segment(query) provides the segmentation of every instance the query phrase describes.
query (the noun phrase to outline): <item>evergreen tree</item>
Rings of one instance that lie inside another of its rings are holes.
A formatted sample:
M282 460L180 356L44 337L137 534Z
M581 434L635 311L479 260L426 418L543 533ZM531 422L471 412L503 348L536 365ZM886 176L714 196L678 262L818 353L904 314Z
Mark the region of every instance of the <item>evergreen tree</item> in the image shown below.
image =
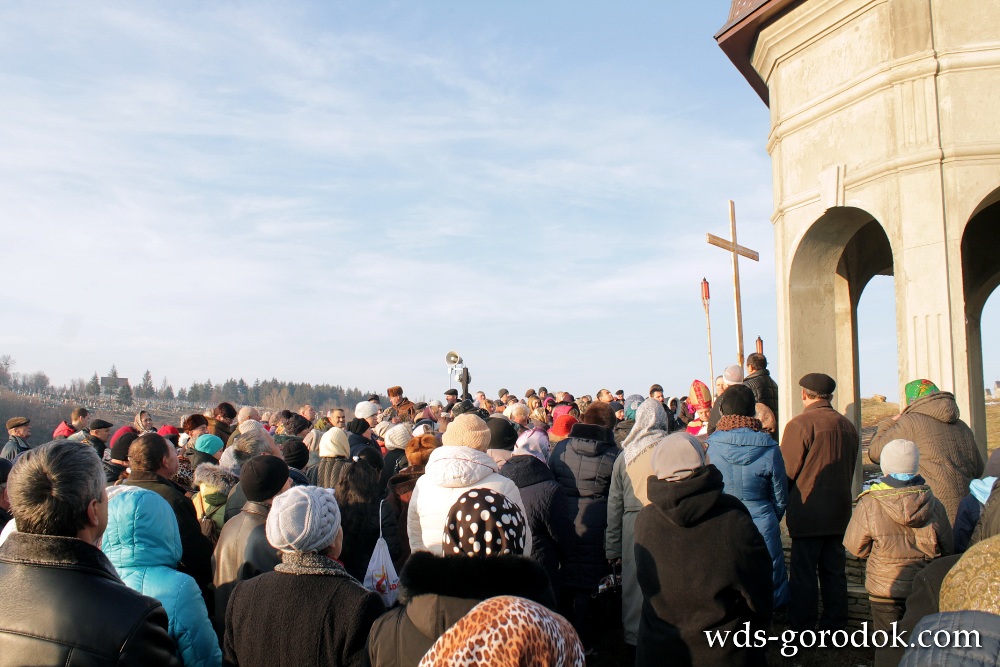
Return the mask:
M147 399L155 397L156 391L153 384L151 372L147 369L142 377L141 385L136 390L137 395L142 398Z
M117 390L116 397L118 401L127 407L131 406L133 402L133 395L132 390L127 381Z
M174 392L171 385L168 383L168 379L164 377L161 383L159 391L158 390L157 395L160 399L167 400L174 400Z
M101 390L99 378L96 371L92 377L86 385L85 389L85 393L90 396L94 396L95 397L100 395Z
M115 379L119 378L118 372L116 368L116 365L113 364L108 374L108 377Z

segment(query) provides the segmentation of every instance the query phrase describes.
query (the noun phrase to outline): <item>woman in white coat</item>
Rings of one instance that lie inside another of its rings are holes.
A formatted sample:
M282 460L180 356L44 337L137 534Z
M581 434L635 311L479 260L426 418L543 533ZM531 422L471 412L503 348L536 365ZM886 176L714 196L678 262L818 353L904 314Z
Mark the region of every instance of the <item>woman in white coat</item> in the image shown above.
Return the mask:
M442 438L443 445L432 452L425 469L425 474L416 482L408 508L407 527L411 551L428 551L442 556L442 539L450 509L463 493L472 488L487 488L499 492L518 505L527 516L519 491L512 480L498 474L498 465L486 452L491 440L491 434L485 422L477 415L466 413L459 416L449 425ZM531 533L526 525L526 541L524 553L531 553Z

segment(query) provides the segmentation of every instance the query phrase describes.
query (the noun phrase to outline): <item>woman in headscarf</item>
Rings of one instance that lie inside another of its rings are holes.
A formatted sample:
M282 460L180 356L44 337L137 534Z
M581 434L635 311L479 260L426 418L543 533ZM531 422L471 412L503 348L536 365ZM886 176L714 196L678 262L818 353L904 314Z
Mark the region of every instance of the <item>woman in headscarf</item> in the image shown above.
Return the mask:
M653 447L668 434L669 420L662 404L656 400L643 400L641 396L633 395L626 399L626 410L635 405L637 396L639 405L633 408L634 426L622 445L623 453L615 460L608 502L608 524L605 536L605 549L607 560L622 564L622 618L626 644L634 650L637 643L642 602L642 594L637 581L634 544L634 530L635 520L643 506L648 503L646 488L648 477L652 474L651 461Z
M487 664L493 667L517 667L528 664L538 667L585 667L585 658L580 640L572 626L565 618L534 602L513 596L498 596L481 602L439 638L419 663L419 667L460 667L471 664Z
M896 438L915 442L920 453L920 474L948 512L949 521L955 522L959 504L968 492L970 482L984 474L985 464L971 428L962 419L953 393L939 390L930 380L918 379L905 385L906 405L898 416L881 419L869 448L869 457L873 463L879 463L883 447Z
M133 428L136 429L138 435L155 431L152 419L148 412L144 410L140 410L136 415L133 422Z
M708 438L708 457L722 473L725 492L738 498L748 509L754 522L764 539L772 560L772 578L774 589L774 608L782 607L789 602L790 593L781 538L780 522L788 502L788 487L783 458L776 441L762 430L762 424L756 417L756 405L752 390L745 385L735 384L730 386L719 400L721 418L716 429Z

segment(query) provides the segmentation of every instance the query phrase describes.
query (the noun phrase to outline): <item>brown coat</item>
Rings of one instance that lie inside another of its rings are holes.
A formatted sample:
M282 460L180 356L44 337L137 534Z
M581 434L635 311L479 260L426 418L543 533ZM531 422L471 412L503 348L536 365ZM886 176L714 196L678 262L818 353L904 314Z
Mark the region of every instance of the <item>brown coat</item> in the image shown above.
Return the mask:
M812 404L787 424L782 435L780 447L786 470L789 488L789 501L786 513L786 522L791 538L843 535L851 517L852 499L852 482L860 446L858 434L854 424L832 408L828 401L821 400Z
M952 531L944 507L926 484L895 488L883 483L879 483L860 496L844 538L844 546L853 554L861 558L868 558L866 574L866 588L870 595L883 598L906 599L912 591L912 580L930 560L953 552Z
M985 465L971 430L965 422L959 419L959 410L953 394L949 392L935 392L911 403L894 422L891 418L882 419L869 447L869 456L874 463L879 463L882 450L887 443L896 439L910 440L916 444L920 454L919 473L946 508L949 521L954 522L960 502L969 492L969 482L983 473Z

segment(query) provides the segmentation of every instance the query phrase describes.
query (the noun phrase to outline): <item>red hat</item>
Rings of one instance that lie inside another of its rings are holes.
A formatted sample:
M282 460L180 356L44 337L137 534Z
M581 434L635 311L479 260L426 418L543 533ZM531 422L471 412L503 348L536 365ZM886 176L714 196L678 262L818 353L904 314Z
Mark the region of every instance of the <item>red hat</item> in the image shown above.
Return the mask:
M165 437L171 435L179 435L179 431L175 426L165 424L158 429L158 434Z
M568 436L573 426L579 422L575 417L565 414L555 418L553 425L549 430L549 434L559 437L564 437Z

